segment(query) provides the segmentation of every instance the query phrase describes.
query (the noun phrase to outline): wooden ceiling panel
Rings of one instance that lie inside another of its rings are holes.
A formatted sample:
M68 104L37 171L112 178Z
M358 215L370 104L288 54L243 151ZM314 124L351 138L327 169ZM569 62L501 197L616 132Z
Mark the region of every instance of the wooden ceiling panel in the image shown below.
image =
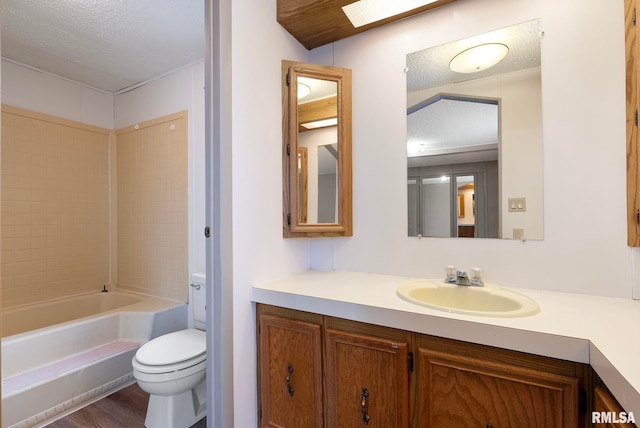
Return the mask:
M277 21L306 48L310 50L317 47L339 40L394 21L421 13L452 2L457 0L440 0L425 6L355 29L342 10L343 6L353 3L356 0L277 0Z

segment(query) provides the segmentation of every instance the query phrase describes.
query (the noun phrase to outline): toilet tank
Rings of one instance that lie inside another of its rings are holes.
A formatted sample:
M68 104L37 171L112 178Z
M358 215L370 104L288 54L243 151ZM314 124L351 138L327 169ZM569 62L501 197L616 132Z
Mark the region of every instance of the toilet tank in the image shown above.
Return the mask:
M191 274L190 288L191 294L190 304L192 307L192 312L195 329L206 330L206 275L202 273Z

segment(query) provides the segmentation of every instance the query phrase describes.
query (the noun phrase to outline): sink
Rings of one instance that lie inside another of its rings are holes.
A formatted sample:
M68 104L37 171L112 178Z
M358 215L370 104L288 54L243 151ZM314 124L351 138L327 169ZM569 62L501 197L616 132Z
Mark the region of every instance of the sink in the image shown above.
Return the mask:
M533 300L527 296L495 285L487 284L483 287L465 286L444 283L443 280L417 280L402 285L398 288L397 292L400 297L408 302L438 310L469 315L495 317L523 317L533 315L540 311L539 305Z

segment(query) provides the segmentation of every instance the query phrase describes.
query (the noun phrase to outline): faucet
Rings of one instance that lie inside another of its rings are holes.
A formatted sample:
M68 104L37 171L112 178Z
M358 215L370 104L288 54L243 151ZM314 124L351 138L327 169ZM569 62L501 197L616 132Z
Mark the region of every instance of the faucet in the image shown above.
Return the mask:
M457 271L456 280L456 284L459 285L466 286L470 286L471 284L468 277L467 273L463 271Z
M472 286L483 287L484 285L482 280L481 273L480 269L474 268L472 271L472 275L471 280L468 276L466 272L462 271L458 271L456 277L456 284L463 286Z

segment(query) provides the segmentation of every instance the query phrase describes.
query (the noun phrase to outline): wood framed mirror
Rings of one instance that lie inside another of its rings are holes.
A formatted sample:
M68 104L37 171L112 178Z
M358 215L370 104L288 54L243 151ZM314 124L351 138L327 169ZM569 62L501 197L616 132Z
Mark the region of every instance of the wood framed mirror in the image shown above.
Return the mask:
M302 63L282 60L283 123L283 237L352 236L351 105L351 70L342 68Z

